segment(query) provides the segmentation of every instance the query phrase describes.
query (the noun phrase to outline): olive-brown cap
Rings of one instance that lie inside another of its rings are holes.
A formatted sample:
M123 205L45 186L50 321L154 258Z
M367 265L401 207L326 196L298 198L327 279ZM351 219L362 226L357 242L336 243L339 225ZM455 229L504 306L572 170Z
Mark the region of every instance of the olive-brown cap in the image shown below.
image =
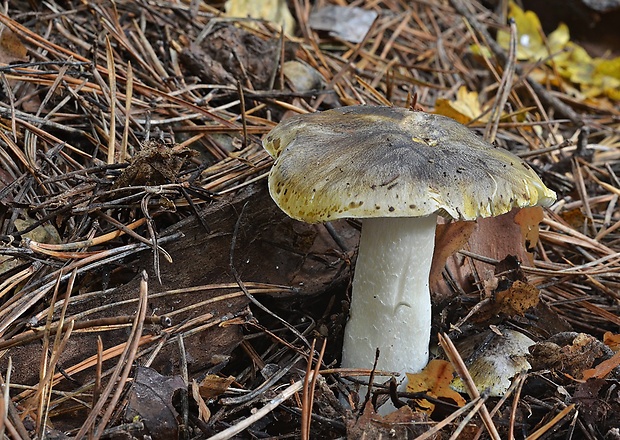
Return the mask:
M504 149L494 147L481 139L466 127L448 117L386 106L351 106L317 113L294 116L276 126L264 139L264 148L276 159L269 176L270 194L283 211L293 218L311 223L335 220L339 218L400 217L426 216L434 213L460 220L466 220L503 214L515 207L548 206L557 198L527 163Z

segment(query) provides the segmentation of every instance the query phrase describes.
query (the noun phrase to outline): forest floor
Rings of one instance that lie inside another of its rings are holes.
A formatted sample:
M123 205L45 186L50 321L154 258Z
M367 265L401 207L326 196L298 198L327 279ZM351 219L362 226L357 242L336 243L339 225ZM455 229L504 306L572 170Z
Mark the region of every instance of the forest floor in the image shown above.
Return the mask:
M524 3L426 0L328 1L233 1L227 14L223 2L148 0L22 2L4 2L0 16L0 375L0 437L13 439L112 438L194 439L257 438L385 438L620 439L620 100L620 10L595 10L578 1ZM472 223L456 222L438 225L436 257L431 277L433 315L431 368L409 378L408 392L397 392L388 373L374 372L372 394L359 387L371 371L338 368L361 223L357 219L310 225L290 219L270 199L266 181L273 160L262 147L262 138L281 121L293 115L358 104L404 107L451 116L494 144L526 160L558 198L551 207L526 209ZM387 398L399 409L384 417L374 410ZM515 334L529 338L525 348L516 349L510 341ZM511 366L508 372L487 367L495 361ZM489 384L506 383L499 392L489 393ZM504 361L488 360L489 351Z

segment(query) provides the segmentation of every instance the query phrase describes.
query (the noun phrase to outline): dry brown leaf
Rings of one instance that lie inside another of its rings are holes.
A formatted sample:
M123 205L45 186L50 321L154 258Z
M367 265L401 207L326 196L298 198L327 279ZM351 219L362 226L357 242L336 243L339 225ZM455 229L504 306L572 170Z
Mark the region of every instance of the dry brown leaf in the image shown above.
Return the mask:
M231 376L224 378L217 375L208 374L199 384L199 392L201 397L205 399L210 399L218 396L224 393L230 385L234 382L235 378Z
M444 360L435 359L430 361L426 367L421 372L413 374L407 373L408 380L407 391L415 393L421 392L433 397L444 400L448 399L453 401L460 407L465 406L465 401L459 393L450 388L450 384L454 377L454 369L451 363ZM421 407L427 409L424 411L430 414L434 411L435 405L427 400L421 400L419 403Z
M519 213L519 209L514 209L510 212L500 216L481 219L477 220L478 226L473 233L469 241L469 250L473 253L501 261L510 255L514 256L521 262L529 262L530 258L526 248L522 233L522 227L516 222L515 217ZM474 259L473 263L478 273L479 279L483 282L490 280L495 277L495 267Z
M580 208L574 208L576 209L566 210L562 211L561 216L563 220L567 223L573 228L578 230L582 230L585 221L585 217L583 213Z
M194 379L191 384L192 396L198 407L199 417L203 422L207 423L211 417L211 412L204 401L204 400L200 394L199 385Z
M536 248L539 238L539 223L543 220L544 212L542 207L526 207L528 208L523 208L516 213L514 219L515 223L519 225L521 229L521 233L523 241L527 250L532 251ZM531 257L529 263L533 263Z
M504 291L497 293L495 297L496 313L503 313L510 316L519 315L523 316L525 312L529 309L537 306L539 302L539 291L535 286L519 281L515 281L510 288Z
M0 29L0 65L7 65L16 63L29 61L28 52L26 47L14 32L3 25ZM25 84L17 94L16 98L18 99L24 96L33 95L28 99L21 103L21 109L30 113L35 113L39 108L41 102L38 96L33 94L36 89L33 84ZM22 82L10 79L8 82L11 87Z
M475 222L453 222L455 223L441 224L437 225L435 243L435 251L433 257L430 276L430 290L437 292L441 290L443 283L442 272L448 258L459 250L463 249L476 226Z
M0 30L0 64L10 64L19 61L27 61L27 49L16 35L9 29L3 26Z
M619 352L620 350L620 334L615 334L610 332L606 332L603 336L603 342L610 348L615 352Z
M617 352L614 356L600 363L594 368L583 371L583 379L587 380L592 378L603 379L612 372L611 371L620 365L620 352Z
M354 439L377 440L390 438L405 439L412 439L424 434L428 429L427 423L428 419L426 414L418 412L413 412L409 406L405 406L391 413L384 417L376 413L373 408L372 403L368 402L365 407L362 415L352 424L347 427L347 439ZM441 438L439 433L426 438L432 440Z
M175 397L186 391L187 387L181 376L163 376L153 369L145 367L137 367L134 380L128 394L127 405L125 412L125 420L132 421L138 418L144 422L144 431L140 433L139 437L144 438L148 436L153 439L162 439L173 440L179 438L179 415L174 405Z

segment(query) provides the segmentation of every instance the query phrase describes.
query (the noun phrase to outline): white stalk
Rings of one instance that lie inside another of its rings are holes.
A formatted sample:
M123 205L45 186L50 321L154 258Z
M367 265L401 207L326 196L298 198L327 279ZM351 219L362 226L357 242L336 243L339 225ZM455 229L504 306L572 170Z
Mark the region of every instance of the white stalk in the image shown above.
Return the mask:
M418 218L382 218L364 219L353 283L350 317L345 329L342 367L372 368L377 347L381 350L377 369L399 372L401 380L405 378L404 372L418 372L428 363L431 322L431 305L429 287L429 276L432 259L437 215Z

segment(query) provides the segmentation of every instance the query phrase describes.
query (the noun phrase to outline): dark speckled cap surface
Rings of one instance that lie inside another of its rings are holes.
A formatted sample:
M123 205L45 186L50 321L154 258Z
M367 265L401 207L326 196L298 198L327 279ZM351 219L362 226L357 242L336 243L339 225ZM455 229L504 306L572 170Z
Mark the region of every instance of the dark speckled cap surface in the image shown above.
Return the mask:
M264 147L275 160L269 176L269 189L272 197L284 212L296 219L311 223L329 221L342 218L397 217L418 217L436 213L459 220L466 220L503 214L515 207L552 205L556 198L555 193L547 188L527 163L507 151L488 144L463 125L447 117L399 108L380 106L351 106L317 113L294 116L276 126L263 140Z

